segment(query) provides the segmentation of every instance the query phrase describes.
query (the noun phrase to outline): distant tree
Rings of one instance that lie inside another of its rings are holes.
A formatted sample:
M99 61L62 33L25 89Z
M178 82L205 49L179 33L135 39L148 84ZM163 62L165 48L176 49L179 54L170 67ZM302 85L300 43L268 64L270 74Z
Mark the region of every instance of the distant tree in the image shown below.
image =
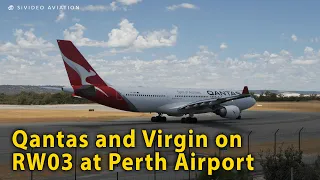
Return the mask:
M265 96L270 97L271 97L272 92L270 91L265 91L264 95L265 93Z
M278 152L275 156L274 153L269 150L265 153L261 152L260 155L261 161L260 163L263 168L264 175L266 180L273 180L277 179L286 180L290 180L291 174L291 168L293 168L294 178L296 180L318 180L320 177L316 170L312 166L305 164L302 160L302 151L297 150L292 146L284 150L280 147Z
M320 178L320 155L318 155L316 160L315 161L314 166L315 170Z
M279 98L284 98L284 95L281 93L276 96Z

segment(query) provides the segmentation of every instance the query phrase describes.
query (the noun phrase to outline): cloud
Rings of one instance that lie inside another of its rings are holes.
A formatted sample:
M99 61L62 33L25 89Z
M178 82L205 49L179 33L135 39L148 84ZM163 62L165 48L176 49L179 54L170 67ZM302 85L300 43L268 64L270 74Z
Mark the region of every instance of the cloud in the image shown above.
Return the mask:
M311 38L310 41L312 43L316 43L320 42L320 37L313 37L315 38Z
M309 46L305 47L304 52L306 55L313 55L314 53L314 51L312 47L307 47Z
M171 30L165 30L165 29L146 32L140 34L138 30L134 27L134 24L130 22L126 19L124 19L118 24L119 28L113 28L109 34L108 32L108 41L100 41L94 40L84 37L84 32L86 29L84 26L78 23L64 30L64 38L73 41L76 45L81 46L89 46L102 47L117 48L100 54L112 54L124 52L133 52L131 51L139 52L143 49L153 48L158 47L167 47L174 46L177 40L178 29L175 25Z
M117 2L121 3L123 5L128 6L139 3L140 2L142 2L142 0L117 0Z
M315 64L319 62L319 60L307 60L301 59L303 60L299 59L296 59L298 60L295 60L291 63L295 64L304 65L310 65Z
M289 51L283 50L277 53L267 51L260 53L252 53L251 62L241 58L232 58L220 59L217 53L210 51L207 46L200 46L198 51L192 55L184 59L180 59L173 55L163 58L158 58L151 60L146 60L138 59L134 57L130 57L122 59L102 59L91 56L90 61L94 63L99 64L97 71L103 73L102 75L107 81L111 80L113 84L124 85L130 85L155 86L154 81L165 87L185 87L212 88L212 82L215 82L215 87L224 88L241 89L244 85L248 85L252 89L298 89L305 90L306 88L313 89L320 88L315 84L320 82L318 78L320 74L316 68L320 68L319 60L320 56L316 55L315 59L310 59L305 56L299 57L293 57Z
M145 49L149 48L158 47L172 46L176 43L178 31L178 28L175 26L173 26L172 30L169 31L164 29L160 30L153 31L142 33L145 35L139 35L139 31L135 28L133 23L130 23L127 19L123 19L119 24L119 28L112 29L108 36L109 37L108 44L109 47L120 47L136 49Z
M227 44L225 43L221 43L220 48L221 49L223 50L228 48Z
M34 27L34 24L28 23L23 23L20 25L27 27Z
M76 22L80 22L80 19L75 17L71 19L73 20L71 21Z
M60 22L61 20L65 19L66 16L64 11L62 9L61 11L60 9L59 14L56 19L55 22Z
M164 30L162 30L147 32L146 35L139 35L135 41L134 42L134 47L138 49L143 49L157 47L167 47L174 46L177 40L178 29L176 26L172 26L174 27L169 31L162 29Z
M133 23L129 22L127 19L124 19L118 24L119 28L113 28L109 34L108 32L108 38L109 38L107 42L94 40L84 37L84 32L87 28L78 23L64 30L63 35L64 33L64 38L73 41L76 45L81 46L109 47L110 48L126 48L121 50L113 49L111 53L119 52L140 51L143 49L158 47L164 47L173 46L177 40L178 28L174 25L171 31L165 30L165 29L147 32L144 32L143 35L140 35L139 31L135 28Z
M122 10L126 11L127 10L127 6L130 6L136 4L140 2L142 2L142 0L115 0L117 1L113 1L108 5L90 5L84 6L79 9L82 11L97 12L112 11Z
M165 59L172 60L176 60L177 59L176 55L172 54L170 55L165 57Z
M84 26L78 23L76 23L76 24L63 31L64 39L73 41L77 46L89 46L102 47L106 47L107 45L107 43L103 41L100 41L92 40L83 36L84 32L86 29Z
M58 75L66 78L65 72L61 69L64 65L59 61L57 48L50 41L46 40L41 37L36 36L34 28L28 29L30 30L16 29L13 34L15 38L15 42L10 42L0 43L0 84L49 84L53 83L59 84L61 79L57 80L53 77Z
M247 59L257 59L261 57L261 54L255 53L247 53L249 54L244 54L242 57L242 58Z
M108 11L116 11L118 9L118 5L117 7L116 2L112 2L108 5L88 5L80 8L81 11L99 12Z
M298 57L298 58L293 60L292 62L293 64L304 65L314 65L319 63L320 59L320 53L316 54L313 48L307 46L306 48L305 46L304 52L304 56Z
M134 27L134 24L129 22L127 19L123 19L118 25L119 25L119 28L117 29L112 29L108 36L109 37L108 44L109 47L127 47L132 46L137 37L139 33Z
M292 41L296 42L298 39L298 37L294 34L292 34L291 37Z
M10 42L5 42L7 43L0 44L0 55L9 54L14 54L19 53L18 47L19 49L18 45L16 45Z
M202 45L188 57L180 58L175 54L171 53L162 57L158 55L147 59L136 58L134 54L128 54L124 57L110 56L102 56L98 53L93 55L83 54L96 71L108 82L115 85L135 86L139 85L146 86L181 87L214 88L214 87L223 88L240 89L246 84L252 89L318 90L320 82L320 50L308 46L300 50L303 54L300 56L295 56L289 51L285 49L278 52L267 51L247 53L235 58L220 58L218 53L211 50L206 46ZM20 29L15 30L13 34L15 40L11 42L0 42L0 84L11 84L46 85L50 84L61 85L69 85L68 78L58 48L46 39L37 35L35 30L32 28L28 30ZM88 46L109 47L106 41L92 40L84 36L85 27L78 23L65 30L66 35L73 39L78 43ZM135 47L135 43L140 35L149 43L154 44L149 42L148 34L154 32L162 34L162 30L140 33L136 30L137 34L133 40L128 40L123 42L130 42L128 46L114 47L109 50L110 54L121 51L129 53L131 48ZM121 21L123 26L130 29L130 33L134 28L134 24L129 22ZM172 30L164 30L169 34L165 39L173 35L176 31L173 27ZM160 41L157 34L155 41ZM125 39L123 36L118 36Z
M25 49L30 49L34 50L36 49L40 49L43 51L48 51L53 50L54 46L53 44L47 41L40 37L36 37L36 36L34 33L34 29L32 28L27 31L23 31L22 29L16 29L14 33L14 35L16 39L16 45L20 47L18 48Z
M174 11L174 10L182 8L187 9L198 9L198 7L192 4L188 3L183 3L176 5L172 5L165 8L170 11Z
M160 59L158 55L152 59L140 59L131 54L122 58L117 58L114 56L106 56L103 58L97 54L91 56L83 54L96 71L108 82L115 85L135 86L140 85L144 86L181 87L214 88L213 87L237 89L241 89L244 85L248 85L250 89L273 89L306 90L319 89L320 79L320 74L319 70L320 66L320 54L310 47L303 48L304 55L299 57L293 57L289 51L285 50L278 52L265 51L260 53L257 52L245 54L238 58L227 58L221 59L217 53L202 45L198 50L188 57L184 58L178 58L174 53ZM46 85L50 84L61 85L69 85L68 78L62 61L61 56L58 52L52 53L48 53L39 49L32 49L20 48L18 54L11 50L21 46L14 42L8 42L0 44L0 52L7 52L2 58L0 55L0 84L39 84ZM21 31L24 33L15 33L15 37L20 36L31 42L43 42L35 44L47 46L48 41L36 36L33 38L27 38L26 31ZM76 25L71 29L80 30L85 29L80 25ZM251 58L249 62L246 58ZM25 51L23 55L21 51ZM154 82L158 82L156 86Z

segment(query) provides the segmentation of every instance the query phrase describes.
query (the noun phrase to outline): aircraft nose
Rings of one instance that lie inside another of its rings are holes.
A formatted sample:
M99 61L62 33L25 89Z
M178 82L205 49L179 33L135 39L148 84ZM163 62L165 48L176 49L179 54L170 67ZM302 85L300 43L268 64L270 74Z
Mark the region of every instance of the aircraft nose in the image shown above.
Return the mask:
M256 102L255 98L251 97L252 101L252 105L253 107L256 103Z

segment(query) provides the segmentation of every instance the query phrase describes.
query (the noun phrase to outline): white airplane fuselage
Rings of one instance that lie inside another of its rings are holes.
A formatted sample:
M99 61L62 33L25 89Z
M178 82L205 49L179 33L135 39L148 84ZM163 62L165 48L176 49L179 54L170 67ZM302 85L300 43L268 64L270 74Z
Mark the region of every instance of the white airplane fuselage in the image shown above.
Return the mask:
M214 99L229 97L234 96L242 94L238 91L226 90L202 89L190 88L159 88L137 87L114 87L123 97L128 99L137 109L140 112L156 112L171 115L179 115L176 108L191 102L195 102L203 100ZM245 97L247 98L238 99L226 102L221 104L223 106L233 105L238 107L241 111L249 108L253 106L256 102L253 97ZM206 108L199 111L194 111L193 114L212 112L212 108Z

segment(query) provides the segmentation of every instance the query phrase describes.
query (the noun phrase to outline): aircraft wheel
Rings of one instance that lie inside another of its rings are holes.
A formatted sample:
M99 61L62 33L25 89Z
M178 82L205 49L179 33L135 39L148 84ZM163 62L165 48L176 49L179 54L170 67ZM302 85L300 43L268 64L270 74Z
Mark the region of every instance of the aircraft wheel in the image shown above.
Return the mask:
M152 122L156 122L157 120L157 118L156 117L152 117L151 120Z
M166 122L166 117L160 117L161 122Z
M241 115L240 115L235 119L241 119Z
M197 122L197 118L191 117L189 118L187 119L189 119L188 122L189 123L196 123Z
M197 123L197 118L192 118L191 124L192 123Z

